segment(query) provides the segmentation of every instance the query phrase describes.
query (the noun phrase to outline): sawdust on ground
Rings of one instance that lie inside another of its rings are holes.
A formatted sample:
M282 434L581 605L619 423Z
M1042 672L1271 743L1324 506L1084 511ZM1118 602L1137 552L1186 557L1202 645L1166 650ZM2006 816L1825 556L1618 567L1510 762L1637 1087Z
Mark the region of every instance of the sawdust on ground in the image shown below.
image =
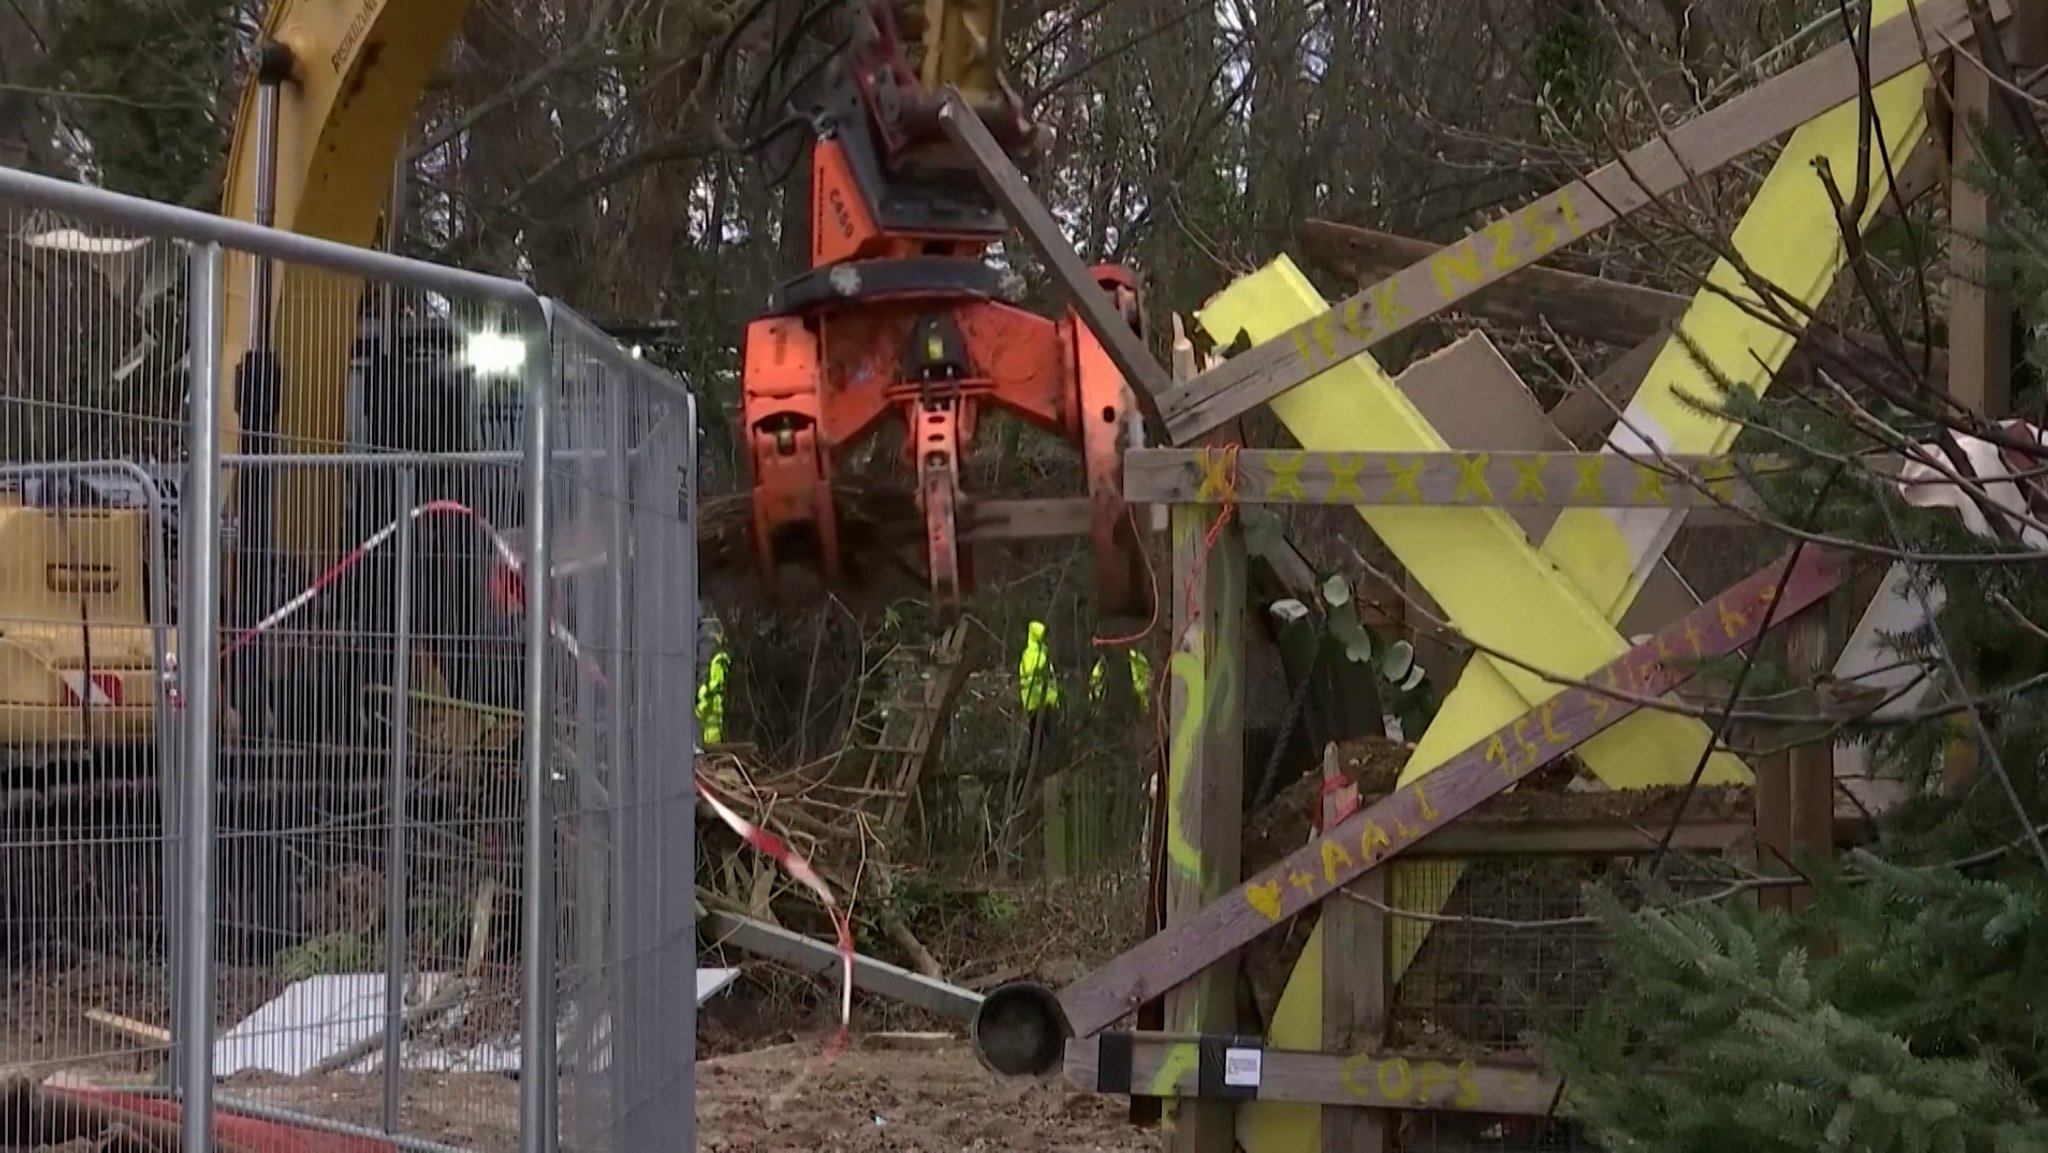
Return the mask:
M1132 1153L1159 1149L1155 1133L1131 1126L1125 1099L1077 1094L1060 1084L1003 1081L983 1070L963 1040L926 1051L869 1050L855 1046L828 1064L815 1043L800 1042L699 1063L698 1148L709 1153L965 1153L1004 1150L1070 1151L1074 1153Z
M955 1039L921 1050L871 1049L857 1041L828 1063L818 1041L799 1041L699 1061L697 1073L697 1149L707 1153L964 1153L1027 1150L1055 1153L1136 1153L1160 1148L1154 1132L1131 1126L1125 1099L1072 1093L1061 1084L1000 1080L983 1070L964 1041ZM407 1136L488 1153L514 1153L519 1147L518 1080L501 1074L407 1074L401 1096L401 1129ZM374 1073L292 1076L247 1074L226 1079L218 1092L222 1100L258 1104L370 1128L381 1127L382 1083ZM576 1127L577 1091L564 1085L564 1131Z

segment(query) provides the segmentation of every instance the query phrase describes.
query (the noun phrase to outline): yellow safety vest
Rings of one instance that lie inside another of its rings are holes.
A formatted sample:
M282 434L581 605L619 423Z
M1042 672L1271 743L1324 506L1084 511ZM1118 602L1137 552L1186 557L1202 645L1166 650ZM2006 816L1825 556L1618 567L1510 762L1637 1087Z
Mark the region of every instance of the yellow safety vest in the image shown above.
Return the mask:
M1150 675L1149 662L1143 653L1135 649L1127 650L1127 661L1134 695L1141 713L1148 708ZM1088 690L1091 702L1101 702L1103 688L1104 658L1099 656L1090 672Z
M1046 709L1056 708L1060 702L1059 688L1045 643L1045 627L1042 622L1032 621L1027 628L1027 638L1018 666L1020 701L1027 715L1032 715Z
M698 686L695 703L695 714L699 729L699 742L706 746L722 743L725 708L725 687L730 664L730 656L721 650L714 655L708 667L704 681Z

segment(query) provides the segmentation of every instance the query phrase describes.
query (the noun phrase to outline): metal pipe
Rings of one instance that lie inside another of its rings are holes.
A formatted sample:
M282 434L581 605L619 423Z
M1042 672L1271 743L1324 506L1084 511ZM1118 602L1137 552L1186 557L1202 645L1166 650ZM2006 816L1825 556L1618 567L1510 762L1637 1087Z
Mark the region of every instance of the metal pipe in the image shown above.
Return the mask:
M190 710L180 710L171 725L173 753L161 764L157 786L163 829L162 859L167 919L165 948L171 969L168 995L171 1033L174 1038L188 1035L185 1014L188 1008L177 980L184 955L184 939L189 933L189 904L183 888L182 865L184 827L185 731L193 722ZM192 618L192 581L183 578L182 561L178 603L180 678ZM161 1073L162 1082L181 1095L187 1083L181 1046L171 1045ZM180 542L190 542L194 515L189 501L181 500L179 508Z
M401 1096L405 980L409 937L407 910L408 870L408 780L412 605L415 530L413 518L406 513L417 505L415 472L403 467L395 477L398 515L394 604L391 731L388 791L391 817L386 846L386 925L385 1030L383 1040L383 1121L386 1134L398 1133Z
M255 224L264 228L275 227L276 207L278 126L281 85L289 73L290 51L273 41L262 45L259 64L256 139L257 188L254 208ZM252 262L252 284L250 328L253 351L267 354L271 341L271 300L274 287L274 264L272 259L258 255ZM281 72L274 64L280 53L285 64Z
M523 776L526 821L523 851L520 1121L522 1153L555 1153L560 1139L554 1125L556 1062L554 864L550 769L552 733L551 717L552 583L550 484L552 388L549 367L551 316L550 323L529 334L525 373L526 525L531 546L522 572L526 606Z
M430 452L416 451L249 454L222 454L223 463L237 468L400 467L429 467L455 465L523 465L527 459L526 451ZM604 460L609 454L599 450L558 450L550 456L554 462Z
M189 370L187 506L199 510L191 522L192 535L182 549L190 616L181 622L182 672L190 689L184 737L185 759L183 887L190 907L182 943L184 967L179 983L185 1005L179 1042L184 1076L181 1116L182 1143L187 1150L212 1148L213 1033L212 928L214 921L214 779L217 727L220 519L213 514L220 471L218 425L223 343L223 252L218 244L203 244L192 255L189 283Z
M653 986L657 998L676 980L690 981L694 995L682 999L675 1015L680 1018L677 1036L697 1037L697 1008L693 978L697 960L693 889L667 882L666 878L696 876L698 852L694 794L690 783L664 771L660 758L642 761L643 781L651 774L664 773L647 784L657 799L657 846L670 839L676 848L660 855L667 868L642 881L653 894L658 939L681 956L680 972L668 965L660 967L666 978ZM696 395L686 394L681 470L684 483L674 535L685 554L679 576L663 574L681 586L684 596L676 611L680 619L682 655L666 667L682 674L685 686L693 686L698 655L697 622L701 614L699 515L700 470L700 426ZM680 1144L694 1147L696 1140L696 1045L681 1047L681 1082L677 1094L682 1100L669 1113L681 1131ZM682 748L694 748L698 740L693 709L683 707Z
M595 1069L601 1044L615 1044L620 1016L610 995L618 976L605 964L608 846L606 817L622 787L618 775L619 733L612 729L609 742L599 722L598 678L580 675L576 678L575 773L576 800L575 891L575 947L567 966L574 975L572 1001L568 1009L575 1025L568 1062L580 1077ZM576 582L565 589L575 603L560 610L588 620L602 614L593 582ZM603 492L587 472L581 476L571 522L597 516L590 500ZM621 561L608 566L611 584L622 578L624 551L616 539L607 541L607 551ZM609 791L599 780L601 756L614 768ZM624 634L614 634L607 647L614 652L626 652ZM616 1096L619 1067L615 1049L610 1067ZM597 1028L608 1019L612 1041L601 1040ZM606 390L613 406L621 405L614 381ZM564 1135L572 1147L583 1143L580 1132ZM602 1130L586 1115L579 1118L586 1130ZM609 695L616 698L620 688L615 678ZM624 499L615 497L614 508Z

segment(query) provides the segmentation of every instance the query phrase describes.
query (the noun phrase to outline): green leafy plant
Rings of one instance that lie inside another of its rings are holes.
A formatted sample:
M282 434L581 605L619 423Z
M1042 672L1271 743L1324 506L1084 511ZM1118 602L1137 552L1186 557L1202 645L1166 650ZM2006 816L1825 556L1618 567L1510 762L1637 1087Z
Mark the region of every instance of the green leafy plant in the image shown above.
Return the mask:
M1320 613L1295 597L1275 601L1267 608L1276 620L1283 653L1298 670L1347 663L1373 676L1382 713L1395 719L1402 735L1411 740L1424 729L1438 708L1434 685L1416 659L1413 644L1402 638L1390 638L1363 622L1353 586L1344 574L1331 574L1319 586Z
M280 953L276 962L280 974L289 981L299 981L318 976L362 972L373 968L377 964L372 941L354 933L338 932L314 938Z

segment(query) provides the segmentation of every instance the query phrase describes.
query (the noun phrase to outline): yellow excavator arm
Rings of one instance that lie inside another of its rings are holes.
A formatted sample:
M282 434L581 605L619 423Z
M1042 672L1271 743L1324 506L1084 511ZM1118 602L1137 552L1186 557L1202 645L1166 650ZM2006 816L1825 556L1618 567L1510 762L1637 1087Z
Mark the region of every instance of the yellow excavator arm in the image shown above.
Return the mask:
M223 214L308 235L359 246L375 244L396 163L427 84L461 28L471 0L272 0L265 11L261 42L271 47L245 86L233 130L222 207ZM283 451L318 451L340 445L344 435L350 359L361 283L312 269L280 265L271 280L271 345L283 374L277 427ZM341 515L332 480L302 475L288 473L280 493L277 544L292 551L314 551L333 546ZM234 400L233 375L256 338L253 261L231 258L228 267L221 444L228 453L239 449L240 416ZM260 113L266 68L285 73L276 90L274 132ZM274 193L266 206L262 158L275 140Z
M936 91L948 84L956 85L968 98L993 95L998 89L1003 4L998 0L910 0L911 6L922 6L920 80L926 88Z

